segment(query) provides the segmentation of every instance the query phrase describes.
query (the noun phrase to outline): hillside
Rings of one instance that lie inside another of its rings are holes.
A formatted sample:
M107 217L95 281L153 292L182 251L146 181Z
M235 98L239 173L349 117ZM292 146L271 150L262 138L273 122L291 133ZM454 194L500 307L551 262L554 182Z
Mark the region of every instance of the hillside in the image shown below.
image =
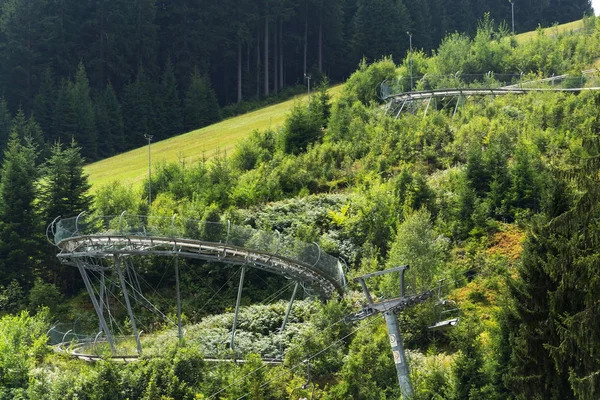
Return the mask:
M307 102L307 95L301 95L287 101L234 117L206 127L151 144L151 157L153 165L178 161L193 163L203 159L210 159L216 154L230 154L240 140L249 136L252 131L280 127L296 102ZM117 181L127 184L133 184L141 182L148 175L148 148L145 146L87 165L85 171L94 190L113 181ZM341 85L331 88L330 92L333 96L338 95L344 86Z
M291 100L274 105L236 117L168 139L152 143L152 163L156 165L167 162L182 161L191 163L203 159L209 159L218 153L223 154L230 154L240 140L246 137L254 130L280 127L295 102L299 101L306 102L306 95L301 95ZM148 175L148 147L140 146L139 148L87 165L84 170L88 175L93 191L113 181L118 181L129 184L141 182ZM545 36L556 35L563 33L574 32L583 28L583 20L545 28ZM535 38L537 30L516 35L517 42L522 44ZM334 98L339 94L344 86L336 86L329 91Z
M182 399L461 400L598 399L600 395L600 246L600 90L523 91L494 95L443 98L400 105L402 113L384 107L376 89L385 80L404 88L497 87L520 71L527 78L565 74L562 82L542 83L544 89L572 88L588 79L575 72L590 67L600 56L600 19L586 18L583 29L516 41L485 17L473 37L457 33L449 35L431 56L417 51L401 60L364 61L338 91L334 103L325 89L316 93L309 109L302 102L292 103L281 129L269 129L266 116L260 118L265 127L241 136L225 157L179 161L176 156L153 165L151 202L140 185L118 182L98 188L93 199L86 197L78 146L54 147L41 179L36 180L35 145L15 134L9 144L0 189L0 335L0 389L0 398L49 399ZM331 260L331 271L344 271L347 285L335 300L319 301L310 287L320 260ZM49 227L47 237L75 235L61 256L80 268L57 261L59 249L48 246L35 220L53 220L56 215L78 215ZM110 346L140 355L137 362L115 363ZM309 281L295 282L293 259L300 256ZM67 354L58 354L46 344L49 330L57 336ZM99 361L93 363L72 359L83 346ZM142 177L145 173L147 147L137 149ZM408 266L402 300L398 266ZM19 117L23 137L36 126ZM407 359L391 351L402 339ZM284 277L263 267L279 262ZM366 277L371 296L365 295L360 277ZM372 303L384 304L385 319ZM405 80L411 73L428 79ZM399 331L388 330L394 319Z

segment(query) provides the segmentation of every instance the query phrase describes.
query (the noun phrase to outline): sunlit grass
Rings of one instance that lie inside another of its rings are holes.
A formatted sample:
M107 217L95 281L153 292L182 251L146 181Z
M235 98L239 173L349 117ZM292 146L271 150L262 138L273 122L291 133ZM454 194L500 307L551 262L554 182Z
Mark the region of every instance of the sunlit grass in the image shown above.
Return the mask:
M548 36L549 35L556 35L565 32L571 31L575 31L579 30L583 28L583 20L580 20L558 25L544 28L544 34ZM522 43L532 39L536 37L538 31L535 30L516 35L515 37L518 43Z
M295 102L306 102L306 95L300 95L291 100L267 107L239 116L228 119L212 125L155 143L151 144L151 156L152 164L182 160L192 162L202 159L209 159L217 154L230 154L239 140L248 136L253 130L260 129L277 128L281 126ZM148 147L144 143L144 138L140 138L140 147L134 150L102 160L86 166L85 171L88 175L93 191L113 181L120 181L127 184L133 184L142 181L148 172ZM339 85L329 90L332 96L339 94L343 86Z

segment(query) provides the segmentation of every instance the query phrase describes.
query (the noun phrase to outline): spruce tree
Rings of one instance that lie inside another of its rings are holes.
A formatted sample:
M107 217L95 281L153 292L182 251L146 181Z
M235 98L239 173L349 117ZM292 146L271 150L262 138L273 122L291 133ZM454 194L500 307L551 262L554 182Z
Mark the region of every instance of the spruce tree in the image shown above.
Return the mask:
M54 140L59 140L63 142L69 142L76 137L78 129L77 116L76 111L73 106L74 102L72 99L72 91L71 89L72 83L64 79L57 91L57 94L53 117L53 131L55 136Z
M185 128L189 131L203 127L220 120L220 110L216 96L210 85L209 81L205 77L201 76L197 68L192 75L190 85L186 93L186 97L184 103Z
M84 211L89 211L91 204L91 197L89 193L90 186L83 170L84 160L80 153L82 149L72 140L70 144L66 149L60 142L56 142L52 147L50 156L42 169L42 179L40 185L39 199L42 206L44 220L48 223L58 216L67 217L76 215Z
M50 143L58 139L57 138L53 130L54 107L55 108L57 92L53 74L51 69L46 69L42 77L42 80L39 91L35 97L33 105L33 113L45 135L45 140Z
M183 119L181 103L174 67L169 57L164 69L161 83L159 100L160 112L160 130L157 134L159 139L167 138L179 134L183 132Z
M13 126L9 142L4 154L4 160L2 166L2 177L0 185L0 284L6 285L15 279L22 286L26 288L31 285L39 256L42 229L35 205L35 201L37 194L36 186L37 170L35 165L36 149L30 137L23 138L23 122Z
M125 143L123 121L122 111L114 90L110 82L96 101L96 115L99 147L98 149L100 157L108 157L125 150Z
M3 152L6 147L10 134L12 122L12 117L10 112L6 101L4 98L0 98L0 151Z
M94 107L91 99L89 82L87 76L84 65L80 61L75 77L75 82L70 87L71 94L70 99L72 102L71 108L75 111L77 126L74 138L81 144L83 155L90 160L96 160L98 153L98 145Z
M156 134L152 130L152 118L155 118L153 104L151 98L151 91L150 84L144 69L140 67L135 81L129 84L125 87L122 105L126 148L127 149L138 147L143 142L145 134Z

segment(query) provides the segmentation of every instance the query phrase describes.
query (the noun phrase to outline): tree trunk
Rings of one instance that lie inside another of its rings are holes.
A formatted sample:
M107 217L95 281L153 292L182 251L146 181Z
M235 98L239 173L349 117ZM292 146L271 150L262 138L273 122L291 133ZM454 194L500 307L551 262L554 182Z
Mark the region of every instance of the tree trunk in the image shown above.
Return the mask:
M274 35L274 66L273 70L274 72L274 76L273 74L274 82L274 93L277 93L279 89L278 65L279 65L278 58L278 53L279 49L278 42L278 34L277 23L275 24Z
M257 100L260 99L260 31L257 27L257 32L256 53L256 96Z
M307 73L307 52L308 32L308 6L305 18L305 22L304 43L304 48L303 67L303 71L305 77Z
M104 77L105 60L104 47L104 38L106 34L105 29L105 21L104 4L104 0L100 0L99 19L99 25L100 29L99 36L100 41L99 46L99 58L100 62L99 73L100 84L103 85L105 84Z
M323 65L323 53L322 49L323 41L323 28L322 7L322 1L321 3L321 8L319 14L319 21L318 54L318 66L319 72L323 73L322 63Z
M239 104L242 100L242 44L241 39L238 38L238 49L237 82L237 101Z
M264 45L264 95L267 96L269 95L269 27L268 18L269 17L265 16L265 22Z
M279 55L279 68L280 72L279 73L280 89L283 89L284 83L284 72L283 51L283 36L282 32L283 28L283 22L284 21L280 20L279 25L279 44L280 48Z

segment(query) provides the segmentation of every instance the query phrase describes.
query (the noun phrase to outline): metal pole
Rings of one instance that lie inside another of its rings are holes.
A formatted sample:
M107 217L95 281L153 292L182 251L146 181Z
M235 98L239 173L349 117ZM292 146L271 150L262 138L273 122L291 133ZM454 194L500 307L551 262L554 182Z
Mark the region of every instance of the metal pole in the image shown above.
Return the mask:
M241 273L237 296L236 305L232 330L231 344L230 347L234 351L234 342L236 330L239 311L241 300L243 285L246 268L245 264L241 269ZM234 354L234 360L235 358L235 352Z
M175 260L175 270L176 286L177 308L178 331L178 336L180 342L182 339L182 332L181 309L181 304L180 285L179 274L178 257L176 257Z
M100 321L100 325L105 334L113 355L116 355L116 351L112 336L104 318L103 312L101 310L94 292L90 281L86 271L82 265L78 261L77 266L84 281L84 283L92 301L92 303Z
M151 142L153 138L154 135L145 134L144 136L148 141L148 180L149 178L148 187L148 191L149 195L148 199L148 203L150 206L152 202L151 185Z
M121 288L126 305L127 310L131 321L133 333L136 339L137 348L138 354L142 351L140 339L138 333L134 315L131 306L129 298L125 280L120 265L121 260L118 254L115 258L115 267L119 276L120 280Z
M100 309L103 315L104 306L105 286L105 272L101 271L100 285L99 296L99 303ZM100 323L100 330L102 330L102 326Z
M282 333L283 332L292 309L293 304L299 287L299 282L296 282L290 302L286 311L286 312L282 325L280 329L280 333Z
M310 82L311 78L312 77L308 76L308 109L310 110Z
M412 33L408 32L407 33L409 36L409 46L410 50L409 55L410 77L410 91L414 90L413 89L413 74L412 55Z
M384 315L387 326L391 346L397 373L400 389L401 389L402 399L410 399L413 394L412 386L410 380L410 374L403 346L401 334L398 327L398 322L396 314L392 311L386 311Z
M511 2L511 7L512 25L512 33L514 37L515 31L514 14L514 4L513 0L509 0L510 4Z

